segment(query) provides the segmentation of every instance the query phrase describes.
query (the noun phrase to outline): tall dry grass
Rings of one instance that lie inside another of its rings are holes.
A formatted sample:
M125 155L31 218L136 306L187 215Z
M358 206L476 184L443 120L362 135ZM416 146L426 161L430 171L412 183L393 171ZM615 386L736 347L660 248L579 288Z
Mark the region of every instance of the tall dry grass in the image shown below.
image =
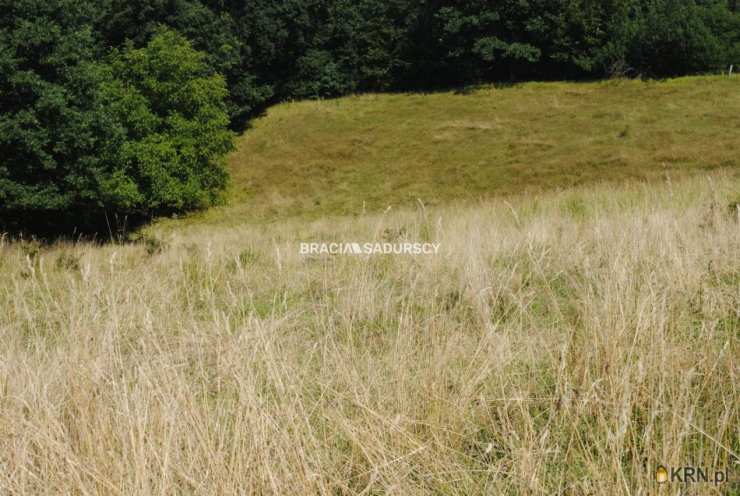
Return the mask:
M379 216L231 228L193 227L129 245L58 244L51 247L5 242L0 249L0 494L543 494L656 494L653 472L657 464L736 468L739 440L738 368L740 317L740 218L726 206L737 192L737 177L716 175L664 186L606 186L470 206L412 210ZM301 257L296 242L318 240L362 241L375 240L438 240L443 253L424 257ZM730 487L694 486L694 494L724 494ZM660 494L677 494L672 485Z

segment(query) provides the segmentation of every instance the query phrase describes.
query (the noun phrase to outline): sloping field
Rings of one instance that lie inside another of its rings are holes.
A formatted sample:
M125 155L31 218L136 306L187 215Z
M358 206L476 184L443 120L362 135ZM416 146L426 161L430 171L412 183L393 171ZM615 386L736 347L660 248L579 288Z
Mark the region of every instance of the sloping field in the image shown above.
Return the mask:
M239 139L237 151L229 157L233 182L228 207L215 209L203 216L209 221L236 223L253 220L352 214L423 202L427 205L558 188L599 181L657 179L740 165L740 78L696 77L657 82L615 81L592 83L531 83L499 88L485 87L460 93L365 95L334 100L287 103L272 108Z

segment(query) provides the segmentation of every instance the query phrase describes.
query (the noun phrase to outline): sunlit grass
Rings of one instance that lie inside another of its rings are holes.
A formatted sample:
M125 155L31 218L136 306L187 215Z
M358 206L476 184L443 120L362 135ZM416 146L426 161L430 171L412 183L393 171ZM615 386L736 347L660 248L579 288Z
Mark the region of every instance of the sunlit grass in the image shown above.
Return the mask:
M740 353L740 211L728 207L739 194L737 173L716 174L649 185L578 187L567 191L461 205L415 208L356 217L219 227L195 223L177 230L152 231L145 242L123 245L60 244L0 243L0 494L419 494L613 495L657 494L653 476L657 464L731 468L740 448L737 357ZM418 240L424 237L442 244L440 256L412 257L299 256L299 241ZM695 494L727 494L728 486L700 485Z
M278 105L253 124L230 159L232 182L227 204L201 214L157 223L137 234L137 242L100 244L59 242L51 245L0 239L0 494L144 494L499 495L640 495L681 492L676 485L658 490L653 478L657 466L691 465L735 472L740 446L738 360L740 344L740 79L689 78L662 82L542 83L424 95L372 95ZM431 241L442 245L438 256L300 256L299 242ZM734 494L728 485L691 487L692 494Z
M296 217L314 219L329 215L353 215L423 202L428 205L563 188L600 181L654 180L740 165L740 78L695 77L664 81L611 81L592 83L530 83L500 88L486 87L458 93L366 95L331 100L287 103L274 107L237 141L237 151L230 156L229 167L233 179L227 206L193 217L194 221L235 223Z

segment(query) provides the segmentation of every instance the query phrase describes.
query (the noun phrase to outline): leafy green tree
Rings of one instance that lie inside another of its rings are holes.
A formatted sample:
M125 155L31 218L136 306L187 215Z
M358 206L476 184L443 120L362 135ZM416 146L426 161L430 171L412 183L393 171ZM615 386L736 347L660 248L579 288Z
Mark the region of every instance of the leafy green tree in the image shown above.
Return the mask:
M340 71L344 74L350 84L344 84L348 91L385 90L399 86L399 79L408 63L404 58L404 51L407 47L409 18L413 6L403 0L335 0L331 5L328 19L324 26L327 32L324 49L332 53Z
M329 81L336 70L332 56L327 69L315 66L321 58L326 62L326 54L321 52L327 17L328 0L255 0L248 2L233 2L229 10L236 23L239 37L243 42L243 63L240 69L242 81L249 81L252 93L261 98L265 104L289 98L309 96L323 96L331 91L320 91L321 80ZM255 106L257 112L265 107ZM319 69L317 73L310 73L314 69Z
M633 19L632 35L627 48L627 57L631 65L641 72L651 76L672 76L699 72L717 68L723 65L723 49L720 38L711 29L707 21L710 13L707 8L699 5L692 0L648 0L639 7Z
M96 191L95 177L88 172L99 165L98 148L100 137L95 133L93 123L97 112L96 93L105 71L95 60L100 54L92 27L93 10L83 3L72 0L2 0L0 8L4 13L0 19L0 220L22 214L26 216L41 212L66 210L92 199Z
M224 101L227 91L224 79L210 71L203 52L193 50L187 39L173 31L164 30L155 35L145 47L136 49L130 43L121 50L114 51L110 58L110 78L100 87L99 102L106 109L105 122L111 132L104 143L102 155L106 169L100 180L100 203L125 212L155 213L200 208L212 204L226 184L226 174L222 159L232 146L232 134L227 128L229 120Z
M196 0L102 0L99 5L100 14L96 26L109 46L120 47L129 39L136 47L144 46L163 25L177 31L190 40L194 48L206 54L205 61L214 71L224 75L230 92L226 99L230 117L235 125L239 125L250 115L260 111L274 94L269 86L258 83L249 64L250 50L245 44L239 25L223 2L206 3Z
M67 230L73 227L97 230L110 218L143 217L212 205L227 182L223 158L232 147L232 134L227 128L229 120L224 100L228 92L223 78L210 70L203 53L193 49L184 37L171 31L159 31L146 46L138 49L129 44L103 58L85 16L69 18L71 2L60 2L53 9L49 2L27 3L28 12L46 13L45 23L36 18L3 27L0 64L3 69L0 85L2 112L0 116L0 222L7 227L25 227L35 230Z

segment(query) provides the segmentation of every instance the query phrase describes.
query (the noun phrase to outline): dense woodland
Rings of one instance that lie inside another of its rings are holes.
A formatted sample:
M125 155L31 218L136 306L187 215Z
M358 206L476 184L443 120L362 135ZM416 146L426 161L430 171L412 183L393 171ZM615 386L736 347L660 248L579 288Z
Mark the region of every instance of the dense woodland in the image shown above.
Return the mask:
M222 161L231 146L231 137L270 104L288 99L327 97L366 91L429 90L487 82L624 77L663 77L726 70L730 64L740 64L740 15L736 0L506 0L495 1L313 0L0 0L0 227L11 228L41 224L79 227L129 216L143 217L209 206L228 182Z

